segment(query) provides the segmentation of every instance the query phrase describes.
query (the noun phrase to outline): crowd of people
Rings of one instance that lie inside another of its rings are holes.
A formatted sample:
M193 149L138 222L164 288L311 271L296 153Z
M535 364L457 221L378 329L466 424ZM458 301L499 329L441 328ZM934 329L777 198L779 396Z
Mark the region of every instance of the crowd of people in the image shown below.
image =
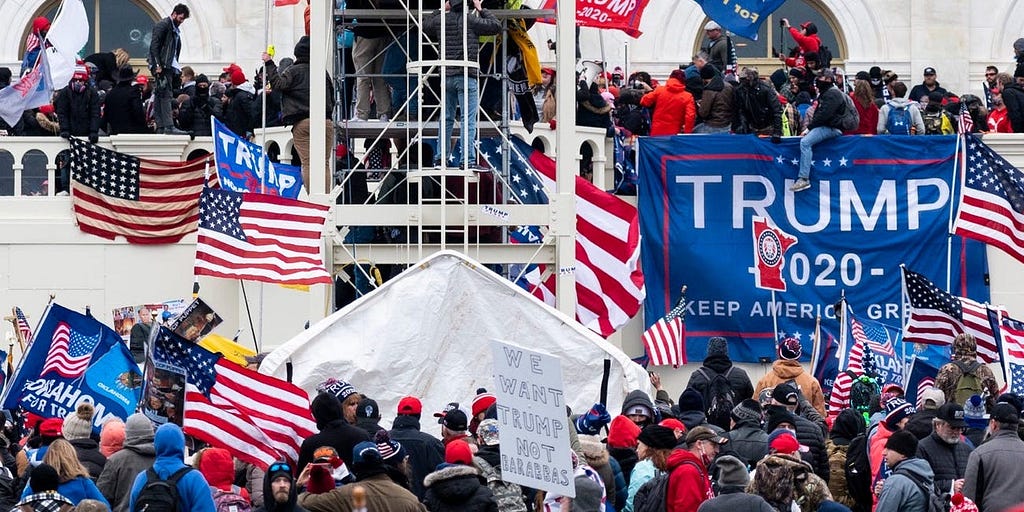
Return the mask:
M64 419L16 415L6 417L0 461L0 508L21 511L72 510L242 512L250 511L495 512L555 511L594 512L711 512L743 510L762 512L996 512L1024 510L1024 467L1017 462L1024 453L1024 397L998 391L991 370L978 363L975 340L968 334L955 339L952 360L941 368L933 386L922 390L915 408L899 383L882 382L867 363L856 374L853 386L841 401L801 367L802 345L792 337L779 341L773 366L757 383L731 361L727 339L712 337L701 365L675 400L663 387L658 373L650 373L654 397L639 389L628 393L614 418L600 402L577 414L567 410L574 498L523 486L502 478L512 455L503 448L497 396L480 387L424 420L423 404L415 395L402 398L390 413L391 429L384 429L379 403L347 381L331 378L319 385L309 407L318 432L302 441L297 461L281 460L264 468L240 461L225 447L207 446L185 436L179 426L171 422L157 427L142 413L105 422L97 436L92 426L95 409L86 401ZM248 358L249 368L258 369L262 355Z

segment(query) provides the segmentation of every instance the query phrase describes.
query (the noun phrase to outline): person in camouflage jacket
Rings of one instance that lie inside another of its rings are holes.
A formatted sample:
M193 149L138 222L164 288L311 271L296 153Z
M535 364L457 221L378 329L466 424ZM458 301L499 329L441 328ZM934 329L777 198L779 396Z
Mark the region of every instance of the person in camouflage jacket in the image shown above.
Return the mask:
M956 337L953 343L953 355L951 361L940 368L936 378L935 387L939 389L944 393L946 402L954 402L957 384L963 373L955 362L959 361L968 365L978 361L977 344L973 334L962 333ZM981 381L982 389L987 392L985 398L986 410L991 410L995 403L995 399L999 395L997 382L991 369L982 363L975 371L977 378Z
M491 490L498 505L498 512L526 512L527 508L523 496L523 489L517 484L502 480L499 450L498 420L486 419L479 424L477 431L477 437L480 442L480 447L477 453L473 458L473 465L480 470L481 478L485 480L487 487Z

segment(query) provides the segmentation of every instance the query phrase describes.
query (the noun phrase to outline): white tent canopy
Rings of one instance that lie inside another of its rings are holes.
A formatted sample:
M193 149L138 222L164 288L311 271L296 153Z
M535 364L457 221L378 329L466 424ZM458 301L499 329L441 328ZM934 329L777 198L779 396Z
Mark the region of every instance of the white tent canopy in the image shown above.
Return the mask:
M450 401L458 401L467 411L478 387L494 389L490 339L498 339L561 358L566 401L576 413L586 410L599 399L605 358L611 361L608 391L608 410L614 415L620 411L623 398L633 388L653 392L646 371L615 346L463 254L445 250L424 260L372 292L326 318L271 352L261 364L261 372L285 379L290 361L293 382L314 396L316 385L331 377L351 382L358 391L378 401L386 425L394 416L398 401L405 395L417 396L424 402L423 421Z

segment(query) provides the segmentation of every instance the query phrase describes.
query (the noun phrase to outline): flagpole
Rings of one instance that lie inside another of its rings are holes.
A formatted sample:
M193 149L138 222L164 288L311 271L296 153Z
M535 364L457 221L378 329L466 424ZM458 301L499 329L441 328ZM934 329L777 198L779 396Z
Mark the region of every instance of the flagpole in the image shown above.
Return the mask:
M839 301L841 312L837 312L837 319L841 319L840 326L839 368L841 372L847 367L848 363L847 357L848 347L848 327L849 323L847 319L848 311L848 305L845 296L845 288L841 292L841 297Z
M11 390L10 383L15 381L16 377L20 374L27 354L31 349L36 340L36 335L23 350L16 369L13 374L8 376L3 392L0 396L0 404L5 403ZM51 294L50 299L46 306L34 331L35 333L39 333L39 328L46 319L51 309L55 295Z
M239 279L239 283L242 291L243 297L246 307L246 312L247 314L251 332L253 337L254 347L259 354L260 350L259 345L257 334L254 327L249 304L243 281Z
M950 292L951 288L952 260L952 250L954 215L955 205L952 198L952 191L958 189L956 187L958 171L961 167L961 163L966 161L966 154L962 159L960 153L962 149L966 153L966 144L961 142L965 135L961 134L957 136L954 154L955 158L952 168L950 202L948 223L947 236L947 257L946 280L946 287L945 291Z
M818 362L820 354L821 332L821 317L819 313L816 317L816 321L814 333L814 343L812 347L811 370L812 376L817 376Z
M771 292L771 306L773 323L774 339L775 344L777 345L779 341L779 336L778 323L776 303L776 293L774 289Z

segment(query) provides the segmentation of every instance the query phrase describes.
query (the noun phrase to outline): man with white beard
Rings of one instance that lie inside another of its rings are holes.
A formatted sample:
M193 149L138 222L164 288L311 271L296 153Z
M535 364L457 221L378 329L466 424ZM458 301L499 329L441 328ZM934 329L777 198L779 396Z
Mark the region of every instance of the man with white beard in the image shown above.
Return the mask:
M939 408L933 421L933 432L918 443L917 457L926 460L934 471L934 483L936 492L940 494L960 492L963 487L968 458L973 449L963 441L962 435L966 427L963 408L954 402L947 402Z

